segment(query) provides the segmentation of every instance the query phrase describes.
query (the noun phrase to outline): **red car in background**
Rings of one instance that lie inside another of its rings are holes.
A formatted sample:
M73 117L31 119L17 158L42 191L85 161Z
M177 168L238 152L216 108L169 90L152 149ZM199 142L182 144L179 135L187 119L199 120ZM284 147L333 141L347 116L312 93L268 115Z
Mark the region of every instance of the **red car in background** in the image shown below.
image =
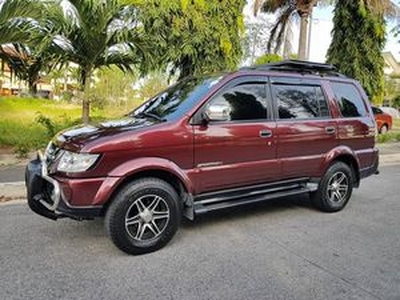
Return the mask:
M392 116L382 111L380 108L372 106L372 109L377 125L378 132L382 134L388 132L392 127Z

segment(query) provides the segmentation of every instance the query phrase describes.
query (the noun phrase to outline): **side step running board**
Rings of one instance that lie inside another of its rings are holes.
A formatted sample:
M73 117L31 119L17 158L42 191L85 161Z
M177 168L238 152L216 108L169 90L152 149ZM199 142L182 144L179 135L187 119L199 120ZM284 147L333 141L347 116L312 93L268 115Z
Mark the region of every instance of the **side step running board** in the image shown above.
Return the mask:
M305 180L300 180L286 181L279 184L263 185L256 186L252 188L242 188L205 194L195 197L194 202L194 210L195 214L201 214L217 210L253 203L289 196L312 192L317 190L318 184L309 182L308 178Z

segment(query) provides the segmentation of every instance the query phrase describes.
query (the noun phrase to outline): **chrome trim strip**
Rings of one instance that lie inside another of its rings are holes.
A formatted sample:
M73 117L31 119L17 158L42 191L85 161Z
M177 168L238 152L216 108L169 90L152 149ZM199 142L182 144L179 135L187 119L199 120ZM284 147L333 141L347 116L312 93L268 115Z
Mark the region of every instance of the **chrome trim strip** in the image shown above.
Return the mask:
M197 165L197 168L201 168L210 167L219 166L223 164L223 162L221 161L215 161L217 162L213 162L201 163Z
M46 161L45 157L40 150L39 152L38 150L38 156L42 164L41 173L42 178L44 179L53 185L54 189L53 193L51 196L52 202L53 200L53 205L51 205L42 199L39 202L49 210L54 211L55 211L58 206L61 199L61 193L59 183L48 175Z

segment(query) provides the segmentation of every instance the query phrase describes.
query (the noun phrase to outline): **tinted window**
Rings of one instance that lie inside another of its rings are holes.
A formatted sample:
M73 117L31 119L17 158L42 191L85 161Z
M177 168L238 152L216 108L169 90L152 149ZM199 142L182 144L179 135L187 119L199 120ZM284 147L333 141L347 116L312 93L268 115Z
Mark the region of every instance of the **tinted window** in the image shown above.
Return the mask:
M383 113L382 110L376 107L372 107L372 110L374 114L382 114Z
M343 117L360 117L366 115L366 111L364 103L358 91L355 86L351 84L345 83L332 82L331 85L339 105L341 113Z
M136 117L150 117L157 118L161 120L172 120L181 117L208 93L212 87L222 79L222 76L211 76L209 77L199 77L191 78L181 81L162 92L143 104L130 114Z
M267 110L265 96L266 95L264 83L255 82L248 82L250 83L245 83L229 88L211 100L208 105L219 105L228 107L230 121L241 120L249 120L266 119L267 115Z
M308 119L329 117L329 110L327 102L320 86L308 86L284 84L273 84L275 94L277 101L278 111L280 119Z

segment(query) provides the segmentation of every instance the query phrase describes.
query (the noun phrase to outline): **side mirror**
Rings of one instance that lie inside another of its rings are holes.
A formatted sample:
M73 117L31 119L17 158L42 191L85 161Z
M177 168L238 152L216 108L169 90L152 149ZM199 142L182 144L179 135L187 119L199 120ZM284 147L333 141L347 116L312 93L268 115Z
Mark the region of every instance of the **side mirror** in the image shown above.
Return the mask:
M221 104L215 104L207 107L203 114L204 119L208 122L215 121L228 121L230 118L230 114L231 110L229 106Z

